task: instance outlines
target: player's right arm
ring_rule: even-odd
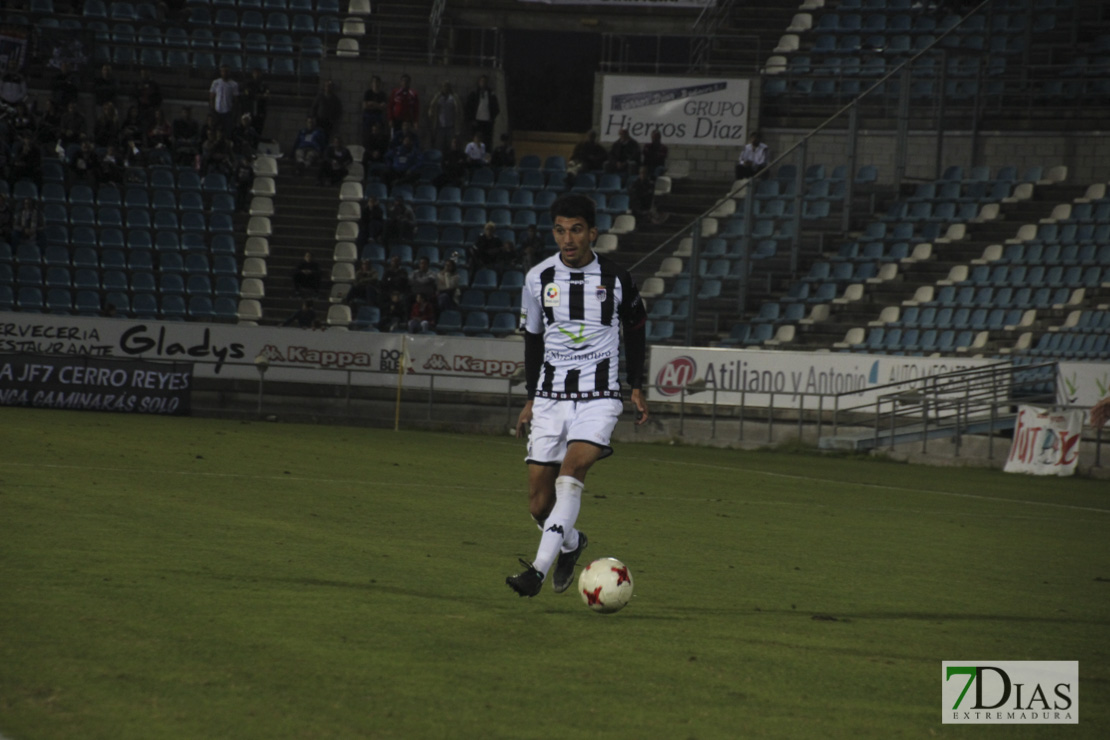
[[[516,437],[525,437],[525,425],[531,422],[532,416],[533,401],[543,363],[544,347],[543,335],[531,333],[526,331],[524,335],[525,353],[525,385],[528,399],[518,418],[516,429]]]
[[[524,356],[525,386],[528,399],[518,418],[516,429],[516,437],[525,437],[525,426],[531,422],[533,403],[543,365],[544,353],[544,327],[540,297],[540,286],[533,273],[529,273],[522,288],[520,328],[524,335]]]

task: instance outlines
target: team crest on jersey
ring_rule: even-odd
[[[558,285],[552,282],[543,287],[543,295],[544,307],[556,307],[560,305],[560,290]]]
[[[595,289],[595,295],[599,303],[600,302],[605,302],[607,295],[607,289],[605,285],[598,285]]]

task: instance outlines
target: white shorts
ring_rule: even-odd
[[[578,441],[590,443],[603,449],[600,460],[613,454],[609,443],[613,429],[623,408],[622,400],[605,398],[582,401],[555,400],[544,398],[535,398],[533,404],[533,413],[526,462],[540,464],[560,464],[565,457],[569,443]]]

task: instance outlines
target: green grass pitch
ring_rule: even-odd
[[[626,561],[635,577],[636,594],[626,610],[608,617],[589,612],[573,592],[519,599],[502,580],[533,554],[539,536],[527,513],[522,443],[509,438],[53,411],[2,409],[0,421],[0,735],[9,740],[275,738],[660,738],[1102,738],[1110,735],[1110,485],[1089,479],[1039,479],[984,470],[928,468],[853,458],[624,443],[589,475],[579,525],[591,536],[587,559],[611,555]],[[1080,660],[1079,726],[985,727],[941,725],[941,660]]]

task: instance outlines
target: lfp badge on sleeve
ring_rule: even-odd
[[[942,661],[942,724],[1078,724],[1078,661]]]

